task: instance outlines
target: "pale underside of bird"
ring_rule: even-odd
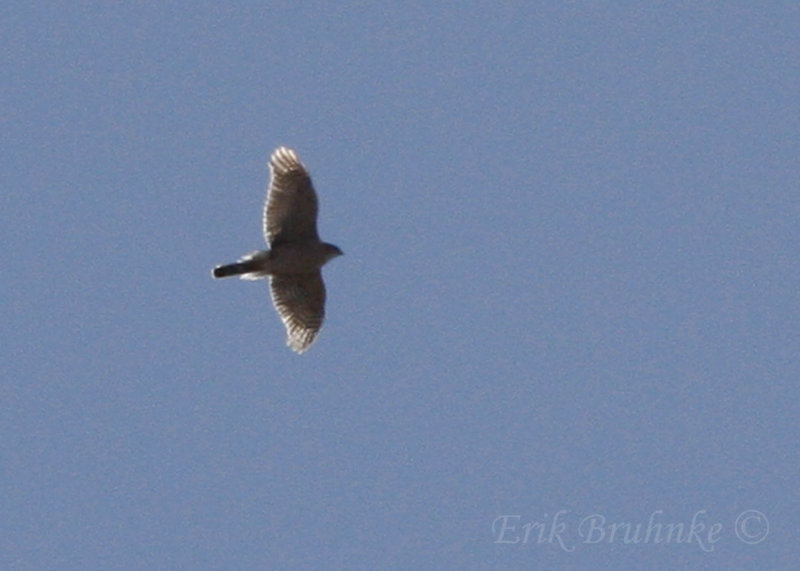
[[[213,268],[213,277],[218,278],[234,276],[249,280],[269,278],[273,303],[285,326],[287,333],[287,345],[299,354],[305,352],[316,339],[324,320],[326,292],[321,272],[322,265],[343,253],[337,246],[320,241],[317,230],[318,200],[308,172],[293,150],[281,146],[273,152],[269,163],[271,178],[263,211],[263,233],[270,250],[260,250],[246,255],[234,263]]]

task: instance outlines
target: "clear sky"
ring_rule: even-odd
[[[0,14],[2,171],[2,444],[1,569],[795,569],[800,556],[799,327],[800,309],[800,5],[795,2],[607,3],[603,2],[347,3],[262,2],[6,3]],[[269,154],[279,145],[294,147],[310,170],[320,197],[320,234],[346,252],[325,268],[329,315],[317,343],[302,357],[290,352],[264,282],[213,281],[210,268],[264,246],[259,227]]]

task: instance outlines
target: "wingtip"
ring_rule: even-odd
[[[296,152],[291,148],[284,146],[280,146],[270,155],[269,164],[270,168],[274,170],[291,170],[292,167],[298,166],[303,169],[305,169]]]

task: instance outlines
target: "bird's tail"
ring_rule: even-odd
[[[231,264],[225,265],[215,267],[213,271],[213,278],[220,278],[241,275],[252,271],[248,263],[235,263]]]
[[[213,269],[213,278],[223,278],[233,276],[240,276],[244,279],[260,279],[268,276],[267,269],[266,256],[267,252],[255,252],[244,257],[235,263],[218,266]]]

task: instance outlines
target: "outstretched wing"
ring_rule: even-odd
[[[271,179],[263,213],[263,229],[266,242],[271,248],[281,243],[294,241],[319,240],[316,225],[318,202],[309,174],[293,150],[281,146],[272,154],[270,161]]]
[[[270,283],[273,303],[285,326],[287,333],[287,344],[290,348],[298,353],[302,353],[309,348],[314,341],[321,328],[324,317],[324,310],[326,294],[321,272],[317,271],[309,274],[284,274],[272,275]]]

